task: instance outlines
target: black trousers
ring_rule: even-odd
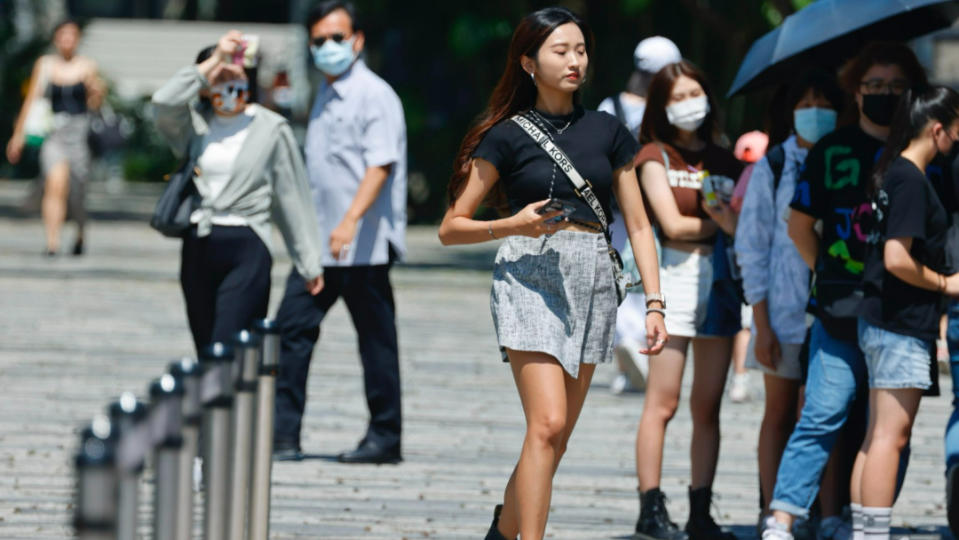
[[[389,278],[389,265],[326,268],[324,275],[325,287],[315,298],[306,291],[304,278],[294,269],[288,278],[285,293],[276,319],[282,333],[279,376],[277,380],[275,438],[277,444],[299,446],[302,418],[305,409],[308,372],[314,346],[319,336],[319,325],[335,302],[342,297],[346,304],[357,332],[359,350],[364,372],[364,382],[370,421],[364,440],[371,440],[387,450],[400,450],[401,434],[401,406],[398,349],[393,293]]]
[[[189,325],[197,352],[210,343],[219,342],[229,343],[240,330],[249,329],[255,320],[266,316],[269,299],[272,258],[268,248],[251,228],[242,226],[213,226],[211,235],[197,238],[196,227],[192,228],[182,242],[180,280],[186,304]]]

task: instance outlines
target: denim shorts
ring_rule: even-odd
[[[901,388],[916,388],[925,390],[931,387],[930,364],[934,344],[918,338],[889,331],[870,324],[861,317],[858,322],[859,344],[865,358],[868,371],[870,388],[896,389]]]

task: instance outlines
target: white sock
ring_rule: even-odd
[[[851,511],[852,533],[852,540],[864,540],[863,523],[863,513],[861,504],[851,502],[849,506]]]
[[[890,507],[864,507],[862,508],[863,516],[863,526],[864,540],[889,540],[892,508]]]

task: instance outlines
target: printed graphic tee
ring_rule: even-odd
[[[862,297],[862,281],[867,244],[875,233],[874,229],[872,205],[865,192],[874,166],[884,142],[865,134],[857,124],[841,128],[822,138],[810,151],[800,171],[791,208],[822,221],[823,226],[816,266],[816,279],[810,295],[810,311],[815,314],[832,337],[848,341],[857,341],[856,321]]]
[[[665,165],[663,154],[665,153],[668,159],[667,179],[678,208],[680,215],[705,219],[710,219],[701,206],[703,199],[703,181],[706,176],[729,178],[733,181],[738,179],[743,169],[742,163],[738,161],[730,151],[713,144],[707,144],[702,150],[692,151],[667,144],[654,142],[644,145],[636,157],[637,172],[641,174],[643,164],[652,161]],[[659,221],[648,205],[648,199],[643,198],[647,205],[647,213],[655,222]],[[697,241],[711,246],[714,242],[713,237]]]

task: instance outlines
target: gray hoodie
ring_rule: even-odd
[[[301,153],[289,125],[283,117],[263,108],[258,108],[233,169],[233,175],[225,188],[213,199],[203,198],[200,207],[203,217],[198,225],[198,236],[210,234],[213,213],[228,213],[243,217],[266,245],[270,246],[270,219],[276,223],[298,272],[308,280],[323,273],[320,256],[320,238],[318,222]],[[189,152],[195,156],[213,111],[203,111],[198,105],[198,93],[209,84],[194,65],[181,69],[152,96],[156,126],[179,158]]]

